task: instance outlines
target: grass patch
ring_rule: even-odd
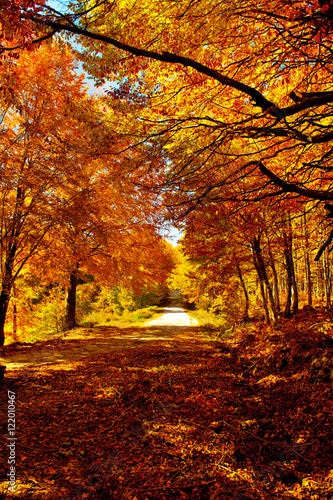
[[[227,337],[232,335],[234,327],[234,322],[232,321],[224,315],[218,315],[206,310],[200,309],[198,310],[190,311],[186,311],[188,315],[198,321],[199,325],[203,327],[203,332],[209,338],[217,339],[221,337]]]
[[[162,315],[163,309],[157,306],[150,306],[150,307],[139,309],[135,311],[124,311],[121,315],[101,310],[92,312],[85,316],[80,323],[83,327],[106,326],[129,326],[134,324],[138,325],[142,325],[151,320],[157,318]]]

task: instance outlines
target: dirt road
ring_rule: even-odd
[[[150,321],[146,325],[147,327],[154,326],[197,326],[198,324],[197,320],[189,316],[181,306],[170,306],[165,308],[165,311],[161,317],[155,320]]]
[[[131,327],[127,328],[111,327],[80,328],[70,331],[65,337],[35,344],[24,344],[12,347],[5,347],[0,356],[0,364],[7,366],[7,376],[10,370],[17,370],[45,365],[51,365],[72,362],[76,362],[95,354],[101,354],[119,350],[131,349],[145,345],[160,344],[171,342],[177,342],[177,337],[184,334],[184,330],[189,330],[189,338],[193,336],[193,331],[198,323],[195,319],[189,317],[181,306],[173,304],[165,308],[164,314],[159,318],[148,323],[143,327]]]

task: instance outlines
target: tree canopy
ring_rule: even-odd
[[[58,11],[46,2],[3,2],[3,55],[13,52],[15,47],[30,46],[42,39],[65,34],[73,42],[86,70],[101,84],[107,81],[117,81],[117,88],[110,92],[113,98],[134,104],[135,112],[130,121],[134,136],[155,142],[156,147],[166,149],[173,168],[167,170],[165,182],[172,192],[178,187],[175,203],[197,203],[204,199],[236,198],[241,196],[237,187],[245,176],[256,175],[256,189],[242,185],[242,196],[250,199],[287,193],[319,200],[332,200],[330,172],[332,157],[331,141],[333,137],[331,114],[333,91],[331,82],[332,48],[332,5],[328,2],[315,0],[307,3],[276,0],[265,2],[240,1],[140,2],[122,1],[76,2],[64,6]]]
[[[218,219],[232,217],[231,232],[237,233],[236,241],[242,246],[245,240],[255,258],[253,263],[269,296],[273,317],[278,313],[262,255],[262,243],[270,251],[274,240],[284,247],[283,257],[288,274],[288,297],[296,297],[292,263],[294,219],[313,211],[318,203],[332,200],[332,115],[333,89],[331,84],[333,7],[329,1],[292,2],[288,0],[211,2],[206,0],[171,2],[167,1],[141,2],[118,0],[113,1],[57,3],[6,0],[0,5],[2,66],[14,65],[25,52],[38,59],[40,53],[34,48],[56,42],[64,47],[70,46],[85,70],[103,90],[100,105],[105,108],[102,118],[115,133],[112,150],[119,164],[131,165],[126,171],[136,187],[128,199],[136,199],[138,190],[144,187],[151,197],[148,211],[154,207],[154,198],[168,207],[172,219],[187,224],[187,241],[194,259],[202,244],[207,256],[207,243],[190,243],[192,235],[199,231],[207,235],[209,217],[215,213]],[[330,246],[333,234],[327,232],[332,213],[331,204],[325,203],[328,219],[325,238],[318,242],[317,260]],[[210,254],[216,246],[223,248],[228,240],[226,259],[234,255],[229,233],[224,242],[212,235],[206,237],[211,243]],[[238,257],[231,266],[238,275],[244,252],[237,247]],[[280,210],[280,219],[273,234],[267,226]],[[76,195],[86,197],[85,207],[91,206],[87,196],[79,188]],[[97,140],[98,148],[110,147],[110,140],[102,144]],[[326,214],[320,206],[322,221]],[[273,275],[274,259],[266,258],[271,262]],[[69,101],[66,110],[72,111]]]
[[[8,408],[9,457],[3,459],[4,468],[10,466],[15,446],[15,404],[23,413],[21,466],[27,473],[19,479],[15,498],[131,498],[210,498],[332,498],[333,485],[331,420],[333,371],[333,227],[333,0],[0,0],[0,355],[18,353],[18,366],[0,367],[0,384],[8,388]],[[143,322],[185,302],[200,326],[183,327],[177,313],[167,328]],[[176,249],[164,239],[166,225],[173,222],[183,235]],[[8,493],[5,479],[15,486],[15,465],[0,483],[0,497]],[[86,86],[87,74],[101,90],[93,94]],[[50,446],[41,450],[45,435]],[[31,463],[37,473],[30,477]]]
[[[152,193],[137,187],[137,177],[141,162],[139,154],[127,149],[127,140],[114,132],[107,119],[113,112],[96,98],[88,95],[82,76],[77,74],[77,65],[70,50],[53,43],[51,47],[46,46],[23,52],[18,59],[5,60],[1,68],[2,85],[0,97],[2,108],[0,144],[1,178],[1,225],[0,239],[2,288],[0,294],[0,342],[4,343],[4,327],[9,303],[15,281],[27,265],[35,266],[45,283],[57,282],[68,288],[68,306],[72,307],[70,326],[75,322],[75,287],[80,273],[92,272],[110,285],[128,282],[137,291],[150,281],[156,284],[164,281],[172,263],[160,234],[163,212],[161,201]]]

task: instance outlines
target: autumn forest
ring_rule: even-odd
[[[116,500],[181,499],[333,499],[332,438],[333,332],[333,0],[247,0],[1,0],[0,5],[0,385],[6,458],[1,459],[0,499],[112,499]],[[185,323],[157,323],[167,311],[187,313]],[[10,435],[8,419],[16,410],[17,428]],[[40,409],[30,407],[38,397]]]

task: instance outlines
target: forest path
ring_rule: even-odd
[[[8,376],[11,370],[18,370],[56,364],[60,365],[78,362],[96,354],[103,354],[146,346],[151,347],[192,342],[206,342],[197,326],[189,326],[193,320],[184,312],[170,308],[157,321],[153,321],[143,327],[111,327],[105,326],[90,328],[77,328],[67,333],[65,337],[60,337],[48,341],[31,344],[23,344],[7,346],[1,349],[0,364],[5,365],[7,369],[6,376]]]
[[[91,328],[77,328],[68,332],[62,337],[43,342],[32,344],[22,344],[10,346],[6,346],[0,350],[0,364],[7,366],[7,377],[10,370],[17,370],[32,367],[77,362],[95,354],[105,354],[116,351],[146,346],[157,346],[170,345],[170,343],[184,343],[184,340],[188,341],[206,342],[197,327],[198,323],[196,319],[192,318],[187,314],[182,306],[182,300],[179,293],[173,292],[167,302],[162,316],[139,327],[123,327],[103,326]]]
[[[197,326],[198,324],[197,320],[191,317],[185,312],[184,308],[179,305],[172,305],[165,307],[164,312],[161,317],[146,323],[146,327],[153,326]]]

